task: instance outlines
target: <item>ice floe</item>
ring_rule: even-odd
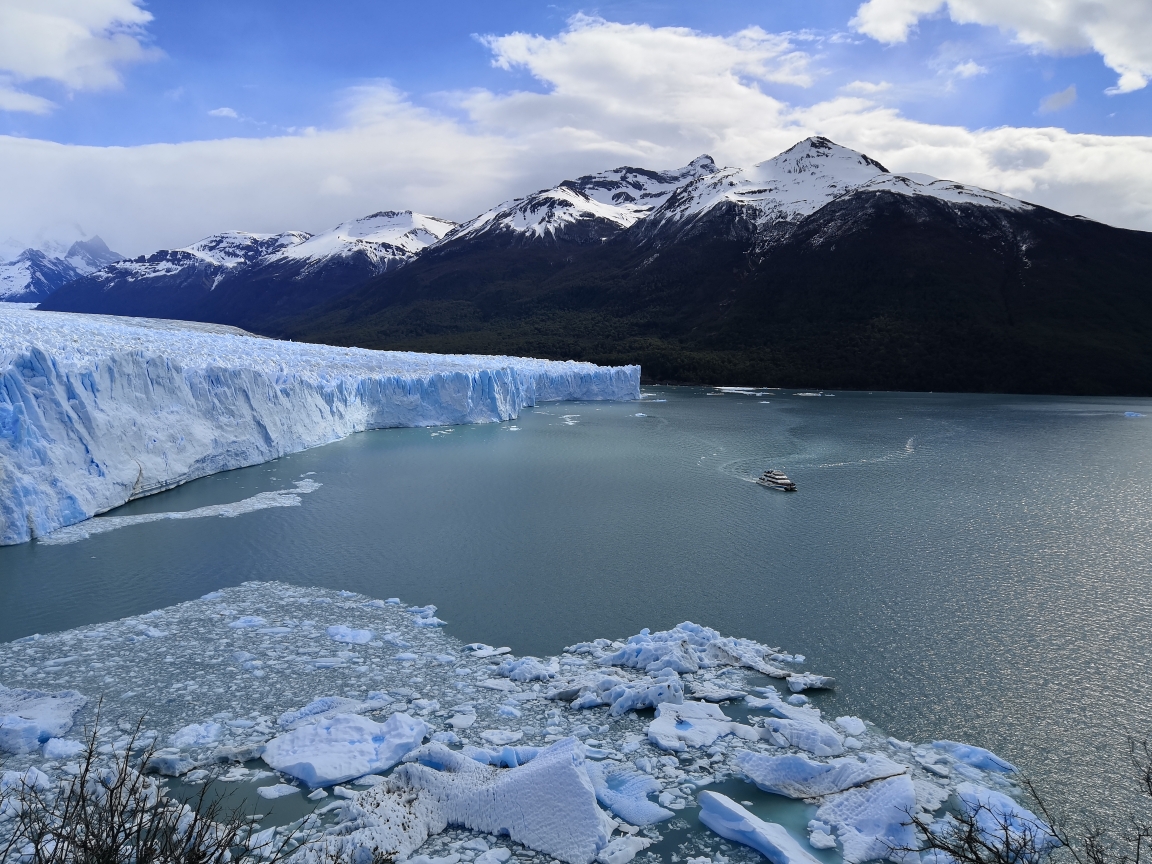
[[[339,714],[304,725],[270,740],[264,747],[263,758],[272,768],[296,778],[313,788],[332,785],[391,768],[409,751],[419,746],[428,733],[427,726],[420,720],[403,713],[393,713],[383,725],[360,715]]]
[[[717,793],[705,791],[699,795],[700,821],[721,836],[754,848],[775,864],[819,864],[816,858],[809,853],[779,824],[765,822],[728,797]]]
[[[719,737],[731,735],[750,740],[760,740],[759,730],[730,720],[718,706],[704,702],[688,702],[683,704],[665,703],[656,706],[656,716],[648,727],[648,739],[662,750],[677,752],[691,748],[700,748],[712,745]]]
[[[518,358],[386,352],[281,341],[176,322],[0,307],[0,424],[10,432],[0,437],[0,544],[20,543],[82,521],[131,500],[212,473],[266,461],[368,429],[501,421],[516,417],[523,408],[545,401],[639,398],[639,366],[611,367]],[[293,506],[302,487],[227,507]],[[155,513],[156,519],[190,517]],[[119,521],[97,531],[131,524]]]
[[[907,773],[907,768],[880,754],[863,754],[858,757],[846,757],[824,762],[813,761],[805,754],[793,754],[775,755],[745,751],[737,756],[735,764],[751,782],[764,791],[795,798],[812,799],[839,792],[877,780]]]
[[[174,511],[123,516],[107,516],[96,519],[89,519],[57,529],[38,538],[39,542],[49,545],[61,545],[78,542],[96,535],[131,526],[167,520],[178,520],[214,517],[231,518],[264,509],[301,506],[302,500],[299,496],[320,488],[322,484],[307,479],[294,482],[293,488],[264,492],[231,504],[210,505],[187,511]]]
[[[289,824],[260,825],[261,843],[295,832],[300,864],[325,861],[339,851],[367,861],[375,851],[402,859],[525,864],[649,861],[665,837],[693,838],[688,845],[714,864],[749,864],[762,853],[776,862],[807,862],[805,849],[823,850],[852,864],[875,858],[906,859],[912,817],[934,820],[949,800],[1024,824],[1032,815],[1016,802],[1010,764],[984,749],[942,741],[922,745],[887,737],[855,716],[824,717],[819,690],[789,695],[789,675],[816,675],[797,668],[804,658],[686,622],[670,630],[581,643],[550,657],[522,657],[482,643],[463,644],[445,630],[433,607],[274,583],[246,583],[153,613],[0,646],[0,710],[32,725],[5,761],[7,784],[66,778],[81,749],[78,729],[92,728],[98,696],[103,699],[100,726],[92,729],[102,759],[125,753],[141,715],[146,719],[140,740],[158,746],[147,769],[190,783],[246,784],[247,795],[316,811]],[[743,795],[767,806],[779,795],[808,801],[808,832],[774,824],[713,790],[749,780]],[[698,808],[704,830],[680,816]]]
[[[0,684],[0,751],[16,754],[30,753],[48,742],[65,734],[72,728],[74,716],[87,704],[87,698],[74,690],[52,693],[33,689],[9,688]],[[60,668],[64,664],[55,663],[54,668]]]

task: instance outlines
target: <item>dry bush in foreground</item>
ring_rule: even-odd
[[[246,861],[276,864],[284,859],[291,843],[291,834],[277,839],[276,831],[253,833],[250,820],[239,809],[225,810],[222,798],[207,796],[207,784],[191,802],[182,803],[166,795],[155,778],[145,773],[155,745],[141,739],[139,722],[124,748],[109,759],[101,758],[97,742],[98,714],[79,763],[79,772],[69,779],[55,782],[34,768],[19,775],[6,774],[6,787],[0,793],[0,863],[23,864],[241,864]]]

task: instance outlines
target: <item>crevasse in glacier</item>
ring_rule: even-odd
[[[13,309],[0,309],[0,545],[24,542],[146,495],[219,471],[256,464],[369,429],[489,422],[515,418],[522,408],[544,401],[638,399],[640,368],[493,356],[443,355],[377,351],[271,340],[224,326]]]

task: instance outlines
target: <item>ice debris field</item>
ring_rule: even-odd
[[[631,860],[752,863],[763,855],[776,864],[855,863],[873,860],[919,861],[910,818],[945,819],[961,808],[1023,822],[1036,818],[1016,802],[1015,768],[985,749],[947,741],[917,744],[896,740],[856,717],[826,717],[815,704],[834,680],[803,669],[805,658],[687,622],[667,631],[579,643],[551,657],[515,657],[508,648],[464,643],[446,633],[434,607],[275,583],[247,583],[164,609],[87,629],[33,636],[0,647],[0,747],[5,751],[0,793],[33,783],[46,787],[73,774],[100,705],[96,741],[101,760],[123,757],[128,747],[155,749],[147,770],[159,774],[172,794],[213,784],[257,803],[252,845],[286,841],[300,864],[346,855],[356,862],[378,854],[425,864],[540,862],[623,864]],[[132,745],[131,732],[142,716],[145,730]]]
[[[136,499],[212,473],[256,464],[370,429],[503,421],[540,402],[571,400],[629,400],[639,398],[640,368],[493,356],[439,355],[364,350],[266,339],[231,328],[191,323],[39,311],[0,305],[0,545],[26,542]]]

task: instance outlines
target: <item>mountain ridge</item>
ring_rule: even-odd
[[[363,278],[353,267],[323,290],[300,291],[276,262],[304,248],[307,238],[223,275],[213,304],[166,317],[197,317],[280,337],[374,348],[512,354],[642,364],[646,380],[686,383],[1023,392],[1152,393],[1152,234],[1128,231],[1066,215],[988,190],[912,172],[894,172],[867,156],[816,136],[748,168],[721,168],[705,154],[681,168],[658,172],[627,166],[585,176],[503,203],[457,226],[440,220],[437,237]],[[80,311],[75,287],[100,281],[98,273],[58,291],[44,307]],[[129,298],[125,283],[111,292]]]

